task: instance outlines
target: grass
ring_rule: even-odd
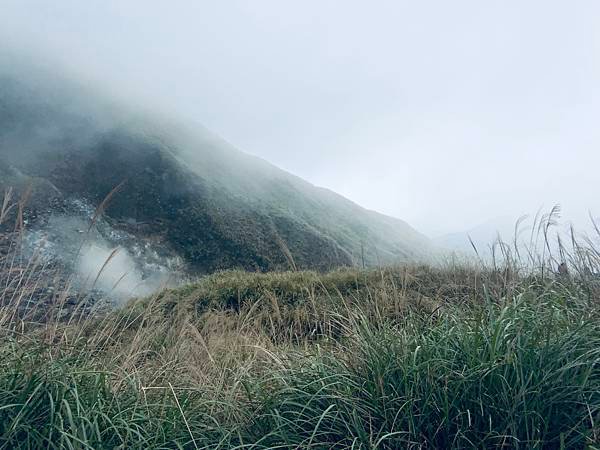
[[[0,449],[127,449],[265,449],[532,448],[543,449],[600,448],[600,289],[597,253],[591,241],[575,244],[554,256],[549,245],[544,257],[531,253],[526,265],[507,247],[501,248],[502,260],[485,265],[406,266],[373,270],[344,269],[329,273],[297,272],[259,274],[233,271],[217,273],[181,288],[163,291],[150,298],[136,299],[119,309],[92,314],[73,308],[66,315],[51,312],[65,309],[66,288],[52,290],[42,306],[52,313],[34,314],[40,290],[31,286],[51,283],[35,260],[25,260],[19,255],[18,232],[2,236],[12,242],[0,259],[0,334]],[[569,272],[555,273],[557,258],[568,262]]]
[[[266,405],[257,420],[261,427],[259,433],[266,435],[267,449],[280,444],[288,448],[314,445],[321,448],[404,448],[408,447],[447,448],[517,447],[526,448],[578,448],[594,440],[594,418],[598,414],[599,389],[598,364],[600,352],[597,326],[589,319],[564,318],[564,310],[551,313],[552,305],[532,305],[525,299],[516,299],[513,304],[491,309],[477,318],[457,314],[443,317],[434,323],[422,317],[408,317],[402,327],[384,325],[376,329],[363,322],[353,346],[346,348],[342,355],[325,353],[302,359],[267,379],[266,383],[279,387],[260,402]]]

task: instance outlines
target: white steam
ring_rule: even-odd
[[[93,229],[89,230],[89,223],[94,211],[89,204],[80,200],[71,201],[72,210],[69,215],[53,215],[41,226],[28,232],[26,242],[30,253],[37,255],[45,262],[61,267],[65,276],[73,276],[73,283],[79,292],[95,292],[118,303],[134,297],[148,296],[157,291],[180,281],[179,274],[183,272],[181,259],[158,245],[115,228],[102,219],[97,220]]]
[[[125,299],[138,296],[147,296],[168,284],[169,280],[168,273],[158,273],[148,278],[144,278],[142,272],[138,269],[134,258],[123,248],[118,247],[114,248],[109,247],[103,242],[95,241],[83,247],[78,258],[75,269],[83,282],[83,286],[101,291],[109,296],[119,299]]]

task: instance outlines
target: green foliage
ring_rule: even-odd
[[[477,305],[447,305],[442,313],[430,314],[410,308],[399,317],[373,320],[357,313],[340,318],[347,333],[332,344],[313,344],[308,347],[282,347],[273,358],[262,362],[266,369],[249,371],[229,365],[226,371],[240,371],[229,380],[230,387],[182,386],[177,371],[165,374],[170,381],[148,390],[135,372],[108,372],[97,365],[103,360],[98,348],[74,347],[49,359],[52,349],[20,344],[11,339],[3,347],[0,380],[0,448],[334,448],[392,449],[405,448],[580,448],[597,443],[600,412],[600,328],[596,308],[573,287],[556,282],[521,285],[516,295],[504,298],[491,297]],[[299,307],[303,291],[313,289],[367,292],[369,274],[359,281],[348,272],[339,272],[323,277],[310,273],[256,275],[233,272],[212,276],[202,287],[203,293],[214,292],[211,302],[251,297],[264,289],[279,293],[284,301]],[[197,298],[199,285],[181,290],[179,294]]]
[[[164,298],[176,302],[185,301],[194,303],[199,311],[210,307],[214,308],[239,309],[244,306],[248,306],[264,298],[266,293],[274,295],[280,303],[292,305],[304,304],[312,299],[325,300],[333,296],[343,296],[359,292],[367,286],[367,282],[378,276],[375,272],[369,273],[352,270],[339,270],[323,274],[319,274],[315,272],[287,272],[253,273],[238,271],[225,271],[208,276],[193,284],[164,293]]]
[[[297,449],[497,448],[536,449],[597,448],[600,440],[600,340],[598,267],[575,255],[566,271],[552,273],[551,262],[536,270],[525,270],[509,258],[493,268],[450,265],[446,267],[406,266],[374,270],[343,269],[327,273],[297,271],[262,273],[235,271],[218,272],[186,286],[132,302],[120,309],[95,316],[49,314],[49,321],[35,324],[33,311],[15,312],[41,281],[32,269],[15,268],[9,253],[0,258],[6,286],[0,292],[0,449],[165,449],[180,448]]]
[[[213,418],[207,415],[207,406],[202,400],[190,393],[178,393],[171,387],[147,393],[132,377],[119,377],[117,387],[114,373],[92,368],[83,358],[78,360],[68,357],[50,361],[42,357],[43,352],[29,351],[4,355],[0,377],[0,448],[47,449],[112,449],[189,448],[207,441],[211,445],[223,439],[224,430],[213,424]],[[193,431],[187,429],[190,423],[194,426]]]
[[[253,439],[261,442],[261,448],[377,448],[388,449],[418,447],[435,448],[581,448],[595,440],[594,425],[600,414],[600,329],[595,318],[587,317],[584,310],[568,310],[557,304],[554,298],[527,299],[521,296],[508,304],[469,312],[456,311],[433,321],[418,315],[409,315],[401,326],[358,324],[359,333],[342,356],[326,352],[297,360],[261,382],[258,391],[264,406],[253,427]]]

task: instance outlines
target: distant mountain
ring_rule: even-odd
[[[556,264],[564,258],[564,251],[572,252],[574,240],[581,242],[593,242],[597,241],[598,233],[590,220],[588,225],[580,223],[584,227],[576,228],[572,221],[563,219],[560,206],[557,205],[546,210],[541,209],[534,215],[524,215],[519,218],[506,216],[493,219],[481,224],[466,231],[447,234],[433,239],[433,243],[442,251],[445,250],[468,256],[477,257],[490,261],[494,257],[502,259],[503,255],[497,244],[500,240],[514,257],[520,258],[521,263],[528,263],[544,255],[549,258]]]
[[[225,268],[239,268],[261,271],[294,268],[330,269],[338,266],[387,264],[426,258],[431,252],[431,241],[402,221],[367,210],[328,190],[316,187],[258,158],[244,154],[200,127],[168,119],[159,114],[135,112],[106,100],[86,87],[44,74],[16,77],[11,73],[2,75],[0,69],[0,188],[34,186],[27,221],[32,229],[57,235],[56,218],[73,217],[89,223],[94,210],[117,185],[121,187],[111,198],[98,232],[107,248],[127,243],[128,253],[163,253],[180,259],[187,273],[206,273]],[[83,225],[72,225],[81,234]]]
[[[489,252],[489,248],[497,241],[499,237],[505,242],[511,243],[514,239],[515,229],[517,218],[503,217],[499,217],[485,222],[465,231],[450,233],[434,238],[433,241],[437,246],[443,249],[460,252],[469,255],[475,255],[474,245],[479,253],[485,253]],[[531,230],[525,230],[525,226],[529,224],[529,222],[520,227],[522,232]]]

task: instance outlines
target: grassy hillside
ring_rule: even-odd
[[[554,210],[534,226],[536,248],[498,243],[489,262],[415,263],[429,252],[429,242],[403,222],[365,210],[331,192],[317,188],[258,159],[243,154],[202,131],[130,115],[57,81],[55,90],[0,78],[0,145],[0,186],[8,192],[0,203],[0,449],[8,449],[448,449],[479,448],[550,449],[599,449],[600,441],[600,255],[597,238],[549,242]],[[174,269],[203,275],[188,283],[114,306],[96,286],[117,256],[116,245],[151,267],[180,254],[187,263]],[[85,289],[80,289],[83,253],[101,262]],[[113,291],[123,279],[118,272],[108,285]],[[65,253],[60,263],[46,255]],[[96,247],[85,248],[85,240],[95,240]]]
[[[189,285],[130,302],[122,308],[94,314],[87,309],[68,306],[65,288],[49,291],[45,319],[36,319],[35,286],[39,283],[50,289],[52,283],[36,271],[35,261],[18,258],[16,245],[1,257],[0,312],[0,448],[203,448],[210,449],[341,448],[367,449],[430,448],[597,448],[600,444],[600,282],[597,250],[581,245],[564,255],[570,272],[555,273],[552,256],[538,267],[523,269],[510,257],[490,268],[452,264],[444,267],[406,266],[377,270],[348,269],[322,274],[313,272],[251,273],[236,271],[216,273]],[[3,236],[17,245],[18,236]]]
[[[193,273],[208,273],[218,270],[236,268],[255,271],[301,269],[329,270],[336,267],[413,261],[425,258],[432,252],[429,240],[404,222],[369,211],[332,192],[318,188],[259,159],[242,153],[197,125],[174,121],[156,114],[146,114],[116,105],[91,90],[52,76],[36,77],[32,75],[18,81],[9,74],[0,74],[0,167],[0,188],[33,186],[34,199],[30,202],[30,223],[43,227],[49,216],[67,216],[75,214],[70,206],[74,202],[83,202],[95,209],[116,186],[123,186],[113,197],[105,213],[115,232],[125,231],[135,235],[143,245],[158,242],[183,258]]]

